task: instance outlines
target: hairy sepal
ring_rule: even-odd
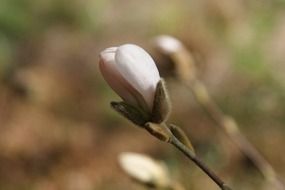
[[[151,119],[151,122],[159,124],[162,123],[167,120],[171,110],[171,105],[167,89],[166,88],[165,83],[163,79],[161,79],[158,83],[156,88],[156,92],[155,93]]]
[[[111,102],[111,107],[121,115],[136,125],[140,126],[141,127],[145,127],[145,124],[150,121],[150,116],[149,114],[138,107],[136,107],[126,103],[127,102],[121,101],[123,102]]]

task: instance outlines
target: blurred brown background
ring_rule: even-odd
[[[242,126],[241,130],[269,161],[281,176],[285,179],[285,155],[284,151],[285,135],[285,12],[285,0],[224,0],[176,1],[154,0],[150,1],[112,0],[1,0],[0,5],[0,190],[93,190],[145,189],[130,180],[117,165],[117,156],[120,152],[131,151],[148,154],[167,163],[174,178],[179,180],[189,189],[219,189],[197,167],[187,160],[174,148],[160,142],[122,118],[110,109],[109,101],[120,99],[107,85],[98,71],[98,53],[105,48],[126,43],[135,43],[147,49],[153,56],[160,68],[162,76],[166,78],[173,103],[173,112],[170,120],[182,126],[192,140],[197,152],[204,161],[236,189],[272,189],[265,184],[262,176],[221,131],[213,123],[194,100],[190,92],[173,78],[169,59],[158,53],[152,46],[152,38],[161,34],[170,34],[180,38],[193,53],[198,64],[200,78],[205,82],[211,94],[223,111],[234,116]]]

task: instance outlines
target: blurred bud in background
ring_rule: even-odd
[[[143,184],[151,186],[164,188],[172,186],[171,185],[171,181],[167,167],[161,162],[155,160],[145,155],[136,153],[126,152],[120,154],[118,160],[119,158],[119,163],[122,168],[130,177]]]

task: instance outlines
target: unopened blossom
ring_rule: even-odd
[[[154,39],[154,44],[158,50],[162,51],[161,52],[171,56],[175,65],[176,72],[178,77],[183,80],[193,80],[196,76],[196,70],[195,61],[191,52],[187,50],[182,42],[176,38],[172,36],[166,35],[160,35]]]
[[[183,44],[177,39],[171,36],[167,35],[163,35],[156,37],[154,40],[155,45],[163,52],[168,54],[169,53],[175,53],[179,51],[183,48]]]
[[[121,46],[108,48],[101,52],[100,56],[100,60],[99,64],[102,75],[114,91],[126,102],[130,104],[135,106],[139,106],[145,108],[149,111],[151,111],[153,106],[154,95],[156,90],[156,87],[160,79],[159,73],[154,61],[148,53],[144,50],[138,46],[131,44],[126,44]]]
[[[141,182],[142,183],[155,185],[156,186],[165,187],[169,186],[171,181],[167,167],[162,163],[153,159],[148,156],[142,154],[127,152],[125,153],[121,153],[119,156],[119,163],[123,170],[129,175],[133,178]]]

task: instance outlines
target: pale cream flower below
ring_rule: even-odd
[[[161,35],[157,37],[154,40],[155,45],[163,52],[166,53],[175,53],[179,51],[183,48],[183,44],[177,39],[171,36],[167,35]]]
[[[121,153],[119,156],[119,163],[123,170],[130,176],[140,182],[146,184],[150,184],[154,185],[158,187],[169,187],[171,183],[171,179],[170,179],[168,170],[164,164],[149,157],[145,155],[136,153],[126,152],[125,153]]]
[[[111,87],[124,101],[133,105],[142,107],[147,108],[149,112],[152,110],[154,98],[156,87],[160,79],[159,73],[154,61],[148,53],[143,49],[138,46],[131,44],[126,44],[121,46],[108,48],[101,52],[100,56],[100,60],[99,64],[102,75]]]

